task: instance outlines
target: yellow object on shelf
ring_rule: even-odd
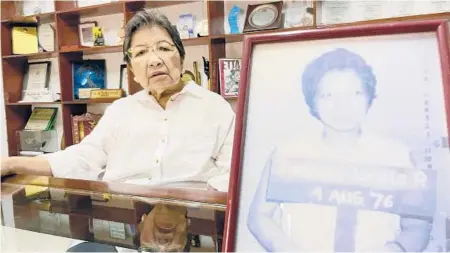
[[[38,53],[38,46],[37,27],[31,26],[14,26],[12,29],[12,54],[27,54]]]
[[[25,188],[25,193],[26,197],[36,196],[39,195],[46,196],[50,193],[48,192],[49,188],[48,187],[42,186],[26,185]]]

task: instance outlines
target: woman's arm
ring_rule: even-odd
[[[286,236],[282,230],[275,222],[273,218],[274,213],[278,207],[278,203],[266,202],[266,194],[270,172],[271,162],[271,158],[267,164],[266,164],[257,189],[251,204],[249,214],[247,220],[247,224],[248,228],[258,241],[267,251],[274,252],[288,252],[286,251],[300,252],[301,248],[297,245]]]
[[[47,158],[43,156],[37,157],[10,157],[2,159],[1,164],[1,176],[12,174],[25,174],[47,176],[52,176],[52,172]]]
[[[116,109],[120,109],[118,105],[113,103],[106,110],[104,114],[92,132],[83,139],[81,143],[67,147],[66,149],[56,152],[36,157],[12,157],[2,160],[1,167],[1,176],[14,173],[19,174],[29,174],[60,177],[67,178],[85,179],[96,180],[98,175],[103,171],[107,161],[107,150],[110,145],[110,140],[112,139],[115,127],[118,121],[115,119],[114,115],[121,112]]]
[[[228,191],[232,155],[234,135],[235,125],[235,113],[231,108],[228,103],[227,106],[222,109],[218,115],[221,115],[222,119],[220,125],[217,138],[218,142],[217,148],[213,152],[213,157],[215,166],[218,170],[220,174],[209,179],[207,183],[208,188],[224,192]]]

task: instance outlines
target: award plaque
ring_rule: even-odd
[[[72,126],[73,144],[77,144],[81,142],[94,128],[100,119],[102,115],[98,114],[88,113],[86,113],[82,115],[76,115],[72,116]]]
[[[26,90],[41,90],[49,87],[49,86],[51,63],[50,61],[45,61],[41,62],[38,62],[28,63],[23,86],[25,91]]]
[[[246,19],[243,32],[246,32],[264,30],[275,29],[281,27],[282,15],[282,10],[283,2],[279,1],[275,2],[261,4],[249,5],[247,10]]]
[[[73,91],[74,99],[90,99],[90,92],[95,89],[106,89],[106,64],[104,59],[100,60],[90,60],[72,61],[72,73]]]
[[[38,38],[39,46],[42,51],[47,52],[54,51],[55,43],[55,30],[53,26],[49,24],[40,24],[38,28]]]

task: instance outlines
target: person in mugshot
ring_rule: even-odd
[[[397,141],[363,130],[362,126],[366,116],[375,100],[377,80],[372,69],[362,57],[345,49],[340,48],[324,53],[306,66],[302,76],[302,91],[311,115],[323,124],[323,128],[318,135],[309,134],[300,138],[294,138],[275,146],[266,164],[248,213],[247,227],[262,247],[269,251],[386,251],[391,252],[414,251],[423,251],[429,243],[432,217],[423,218],[399,214],[389,210],[399,203],[407,203],[414,207],[429,206],[427,198],[420,198],[428,184],[426,175],[414,165],[407,147]],[[407,186],[412,187],[412,191],[397,196],[396,190]],[[408,185],[402,178],[412,179]],[[388,194],[378,189],[387,190]]]

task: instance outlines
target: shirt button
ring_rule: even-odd
[[[159,162],[159,160],[156,160],[157,165]]]
[[[161,141],[162,143],[166,143],[164,142],[167,140],[163,139]]]

